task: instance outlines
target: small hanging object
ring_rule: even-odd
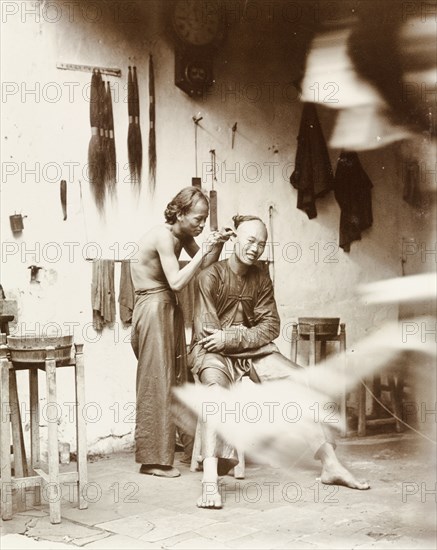
[[[43,268],[42,267],[34,265],[32,265],[27,268],[31,270],[31,277],[30,282],[33,283],[41,283],[37,279],[39,271]]]
[[[195,177],[192,177],[192,186],[196,187],[200,189],[201,187],[201,179],[198,175],[198,171],[197,150],[197,134],[198,126],[199,122],[204,118],[202,117],[199,112],[198,114],[192,117],[194,124],[195,147]]]
[[[10,215],[10,224],[12,232],[15,235],[21,233],[24,228],[23,221],[23,219],[27,217],[28,216],[23,216],[21,213],[17,214],[15,211],[14,215]]]
[[[232,137],[231,148],[234,149],[235,138],[235,134],[237,130],[237,123],[236,121],[232,127]]]
[[[67,218],[67,184],[66,180],[61,180],[60,185],[60,196],[63,214],[63,220],[65,221]]]
[[[156,182],[156,169],[157,165],[156,144],[155,119],[155,92],[154,71],[154,67],[152,55],[150,55],[149,58],[149,143],[148,147],[149,163],[149,187],[152,194],[154,193]]]
[[[211,155],[212,175],[212,189],[209,194],[210,202],[210,231],[218,231],[218,216],[217,209],[218,211],[217,197],[217,193],[215,189],[214,190],[214,185],[217,181],[216,176],[216,154],[214,149],[210,150]]]

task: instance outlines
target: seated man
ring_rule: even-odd
[[[193,373],[202,384],[228,387],[247,375],[255,382],[293,378],[294,369],[299,367],[281,354],[273,341],[279,335],[280,323],[270,278],[266,272],[254,265],[264,251],[267,239],[267,228],[260,218],[253,216],[234,216],[235,235],[233,252],[229,259],[217,262],[202,271],[198,277],[198,291],[195,304],[193,341],[190,357]],[[200,507],[220,508],[222,504],[218,484],[218,475],[223,475],[237,464],[235,449],[221,440],[209,426],[207,422],[202,422],[203,493],[196,504]],[[338,484],[357,489],[369,489],[368,483],[359,482],[337,459],[332,442],[328,440],[321,425],[318,440],[311,439],[308,443],[322,463],[321,481],[326,484]]]

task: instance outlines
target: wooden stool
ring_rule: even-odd
[[[381,375],[374,375],[373,380],[373,389],[370,394],[372,398],[372,409],[370,415],[367,415],[366,408],[366,397],[369,392],[364,381],[360,385],[358,397],[358,421],[357,436],[366,436],[367,426],[377,426],[389,424],[394,424],[397,433],[403,432],[402,415],[403,404],[404,382],[401,370],[397,373],[388,373],[384,374],[387,383],[382,383]],[[381,397],[383,392],[387,392],[390,397],[390,402],[388,406],[388,412],[381,404]]]
[[[2,476],[1,516],[4,521],[12,518],[12,490],[17,488],[36,487],[35,500],[39,501],[41,485],[48,483],[47,498],[49,502],[50,523],[61,523],[61,482],[77,482],[79,509],[87,509],[87,502],[84,497],[84,489],[87,482],[87,467],[86,426],[82,412],[85,402],[83,344],[75,344],[75,358],[66,362],[55,360],[55,347],[46,347],[44,362],[14,363],[8,359],[8,346],[0,346],[0,390],[2,418],[2,426],[0,446],[0,461]],[[38,369],[44,370],[46,374],[47,396],[47,405],[57,405],[56,396],[56,368],[74,366],[75,378],[76,429],[77,443],[77,468],[76,472],[59,473],[58,427],[57,418],[48,420],[48,473],[41,469],[40,458],[38,376]],[[9,391],[11,375],[15,375],[16,370],[29,370],[31,453],[31,475],[27,476],[16,470],[12,478],[10,458],[10,438],[11,396]]]
[[[298,318],[298,323],[292,323],[291,348],[291,360],[297,363],[298,341],[309,341],[308,366],[313,366],[316,364],[317,348],[317,342],[320,342],[320,361],[326,360],[326,348],[328,342],[338,342],[341,359],[345,369],[346,365],[346,334],[345,323],[340,323],[340,318],[310,317]],[[347,396],[345,391],[342,390],[340,400],[340,416],[342,424],[341,434],[344,438],[347,434],[347,413],[346,406]]]

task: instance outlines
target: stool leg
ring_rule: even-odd
[[[342,428],[341,433],[342,437],[346,437],[347,433],[347,395],[345,387],[343,387],[340,397],[340,416],[342,424]],[[346,341],[345,324],[341,322],[340,327],[340,351],[342,363],[342,367],[345,374],[346,374],[347,363],[346,356]]]
[[[48,493],[50,522],[56,524],[61,522],[61,489],[59,481],[59,463],[58,436],[57,413],[55,418],[47,418],[48,426],[48,451],[49,489]],[[47,405],[56,406],[56,412],[58,409],[56,395],[56,362],[54,358],[54,348],[49,346],[46,350],[46,358],[45,365],[47,389]]]
[[[295,364],[297,360],[297,342],[298,338],[297,323],[292,323],[291,343],[290,358]]]
[[[30,433],[31,455],[31,462],[32,474],[36,476],[35,469],[41,468],[40,459],[40,446],[39,423],[39,403],[38,380],[38,369],[34,368],[29,371],[29,383],[30,417]],[[40,505],[41,501],[41,490],[40,486],[36,486],[34,496],[34,505]]]
[[[75,344],[75,381],[76,403],[76,425],[77,447],[78,488],[78,505],[79,509],[86,509],[88,504],[85,498],[85,487],[87,483],[87,452],[86,425],[83,413],[85,404],[84,360],[83,353],[83,344]]]
[[[398,394],[396,381],[394,375],[387,375],[388,381],[387,379],[393,412],[395,416],[395,428],[398,433],[402,432],[402,423],[397,419],[400,418],[400,411],[398,405]]]
[[[316,362],[316,343],[315,330],[315,326],[311,325],[310,329],[309,338],[309,366],[314,366]]]
[[[2,346],[0,358],[0,393],[1,415],[0,463],[1,469],[1,516],[3,520],[8,520],[12,518],[12,479],[10,449],[11,440],[10,425],[9,385],[9,363],[6,357],[6,346]]]
[[[359,385],[358,392],[358,425],[357,432],[358,436],[366,436],[366,389],[364,385],[364,380],[363,382]]]
[[[28,476],[28,470],[24,442],[20,411],[20,405],[18,395],[16,375],[15,369],[11,368],[9,374],[9,394],[10,410],[12,430],[13,451],[14,459],[14,478],[22,478]],[[26,492],[25,488],[19,487],[17,490],[16,500],[17,504],[17,511],[22,512],[26,510]]]
[[[374,375],[373,380],[373,394],[377,397],[378,401],[381,401],[381,379],[380,375]],[[383,410],[380,404],[372,398],[372,415],[376,417],[376,418],[380,418]]]
[[[404,386],[404,381],[403,374],[399,373],[396,377],[395,382],[395,406],[396,406],[395,410],[398,417],[402,420],[404,420],[403,416]],[[398,421],[396,425],[396,430],[399,432],[403,432],[406,426],[401,422]]]
[[[234,478],[237,479],[244,479],[245,477],[245,459],[244,452],[238,449],[237,450],[237,456],[239,461],[237,465],[234,468]]]
[[[16,373],[13,367],[10,372],[9,380],[10,388],[11,421],[12,427],[12,433],[14,452],[14,459],[15,477],[28,477],[28,472],[25,448],[21,420],[20,409],[17,386]]]

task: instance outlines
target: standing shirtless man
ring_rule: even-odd
[[[196,187],[188,187],[181,190],[167,206],[164,214],[166,223],[153,228],[141,238],[136,256],[131,260],[131,273],[136,296],[132,324],[132,347],[138,361],[136,385],[136,426],[135,430],[136,462],[141,464],[140,473],[175,478],[181,474],[173,465],[174,459],[176,430],[171,414],[171,387],[186,381],[186,354],[184,324],[182,312],[178,305],[175,293],[183,289],[199,270],[218,260],[224,243],[233,232],[224,230],[212,233],[200,249],[193,238],[202,234],[209,212],[208,198]],[[183,248],[192,259],[186,266],[180,269],[178,259]]]

